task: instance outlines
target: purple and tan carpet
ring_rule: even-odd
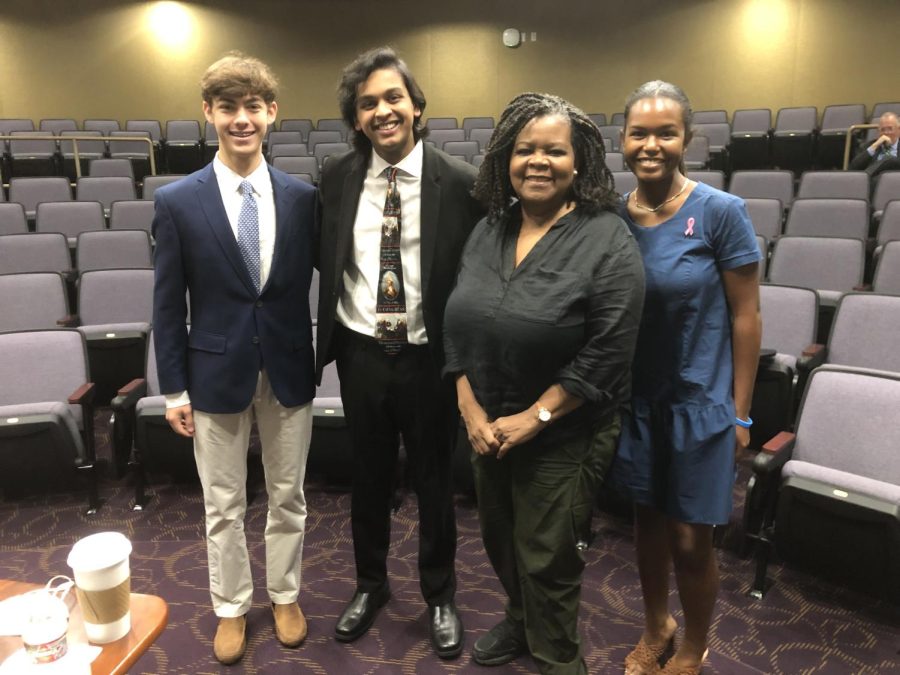
[[[459,528],[457,601],[466,629],[466,649],[457,661],[442,662],[431,650],[416,570],[416,510],[414,496],[407,496],[395,515],[389,567],[393,596],[367,635],[348,646],[332,638],[333,623],[354,590],[354,569],[348,517],[350,496],[311,480],[307,487],[309,515],[303,561],[301,604],[309,620],[309,639],[297,650],[286,650],[276,642],[264,584],[263,531],[266,513],[262,487],[248,510],[246,529],[257,588],[249,616],[248,650],[241,664],[228,668],[217,665],[210,650],[215,623],[208,596],[202,501],[199,486],[156,485],[147,510],[131,512],[132,491],[124,481],[105,481],[102,493],[106,502],[97,517],[84,516],[84,494],[53,495],[0,503],[0,577],[40,583],[59,573],[67,574],[66,555],[76,539],[96,531],[117,530],[133,541],[132,590],[162,596],[169,604],[169,623],[162,635],[132,670],[132,674],[281,673],[360,675],[455,673],[509,674],[538,672],[527,656],[501,668],[483,669],[472,662],[468,652],[477,637],[502,618],[503,595],[482,548],[476,512],[470,500],[460,499],[457,506]],[[745,596],[753,571],[752,561],[741,559],[726,547],[717,551],[723,580],[710,639],[710,656],[704,672],[734,675],[761,673],[827,675],[900,673],[900,608],[877,598],[858,594],[795,569],[773,564],[769,571],[776,584],[761,602]],[[642,604],[629,524],[621,519],[598,511],[593,524],[597,535],[587,553],[581,619],[585,655],[590,673],[621,673],[623,658],[641,634]],[[735,489],[736,508],[743,502],[743,489]],[[670,605],[679,608],[673,589]]]

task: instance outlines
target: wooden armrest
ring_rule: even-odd
[[[803,351],[801,356],[805,357],[814,357],[824,351],[825,345],[816,343],[808,345]]]
[[[118,390],[117,395],[120,396],[128,396],[138,388],[146,385],[146,380],[143,378],[136,378]]]
[[[796,436],[794,433],[790,432],[782,431],[768,441],[762,446],[761,450],[769,454],[775,454],[781,452],[787,447],[795,442]]]
[[[61,327],[74,327],[78,326],[79,320],[78,315],[67,315],[57,321],[56,324]]]
[[[91,402],[94,394],[95,386],[94,382],[87,382],[79,387],[76,391],[71,394],[68,399],[68,404],[85,404]]]

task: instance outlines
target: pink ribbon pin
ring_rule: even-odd
[[[694,233],[694,227],[695,221],[694,217],[690,217],[687,221],[687,227],[684,233],[685,237],[692,237]]]

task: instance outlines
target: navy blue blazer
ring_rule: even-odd
[[[151,231],[156,241],[153,331],[161,393],[188,391],[193,408],[208,413],[238,413],[250,405],[262,367],[267,371],[276,399],[287,408],[305,404],[314,397],[314,361],[308,296],[313,264],[313,241],[317,200],[316,189],[270,166],[276,214],[276,238],[270,273],[265,286],[258,294],[247,271],[225,211],[212,164],[155,192],[155,215]],[[186,329],[186,290],[190,301],[190,332]]]

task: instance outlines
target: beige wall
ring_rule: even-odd
[[[189,19],[189,35],[183,46],[164,46],[148,24],[156,3],[101,0],[2,0],[0,11],[0,117],[41,117],[200,118],[197,81],[205,66],[228,49],[240,49],[269,61],[283,81],[280,117],[337,117],[333,88],[342,66],[359,51],[387,42],[401,49],[430,100],[426,116],[497,114],[511,97],[524,90],[548,90],[568,98],[589,112],[620,110],[626,94],[643,81],[659,77],[682,84],[698,109],[813,105],[900,100],[900,2],[893,0],[454,0],[448,2],[336,0],[233,0],[182,4]],[[512,50],[501,46],[500,33],[507,26],[536,32],[538,38]]]

